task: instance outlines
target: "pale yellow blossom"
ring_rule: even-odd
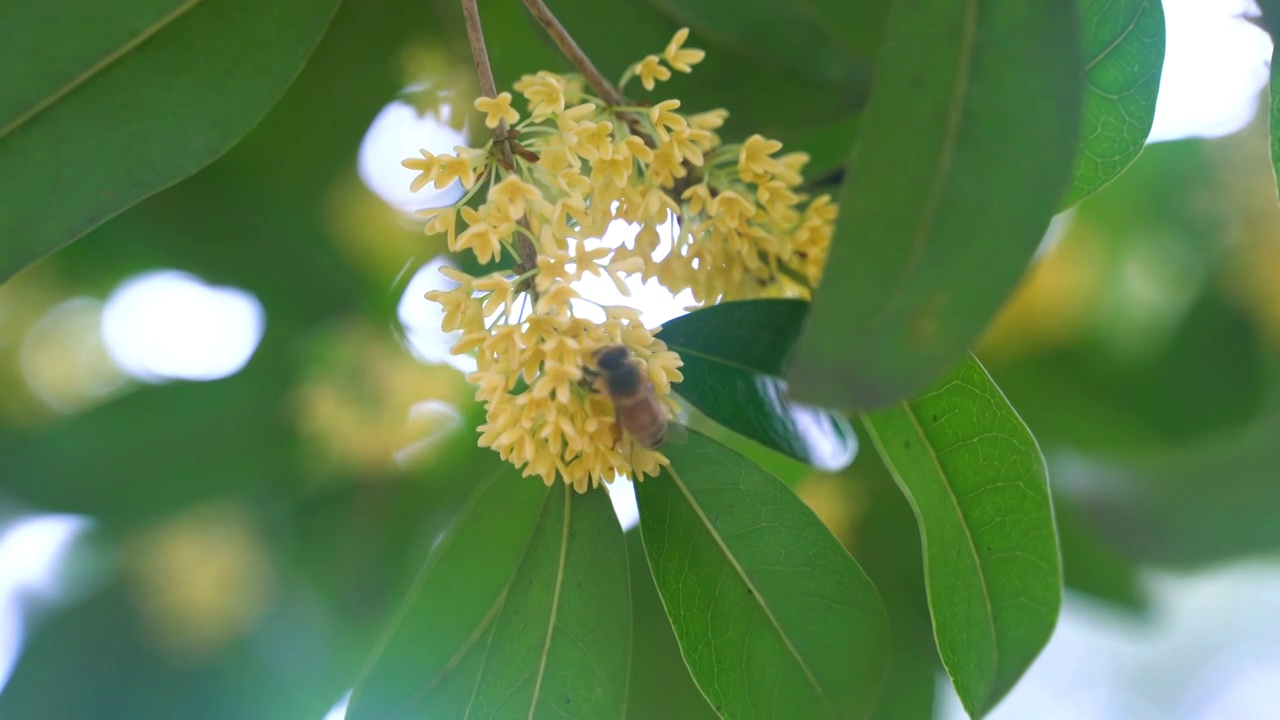
[[[705,57],[705,51],[694,48],[682,48],[689,35],[689,28],[683,26],[675,34],[664,50],[663,57],[672,68],[683,73],[692,73],[692,66],[700,63]]]
[[[653,90],[657,82],[671,79],[671,70],[662,65],[660,58],[656,55],[649,55],[632,67],[633,73],[640,78],[642,84],[646,90]]]
[[[519,119],[519,113],[511,107],[513,96],[508,92],[499,92],[496,97],[479,97],[474,102],[475,109],[486,114],[485,123],[486,127],[493,129],[498,127],[500,123],[504,121],[509,124],[515,124]]]

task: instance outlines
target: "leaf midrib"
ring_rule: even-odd
[[[905,414],[911,422],[932,465],[961,521],[960,524],[973,559],[984,601],[984,615],[991,633],[992,672],[998,674],[999,656],[999,649],[992,611],[993,607],[984,568],[965,515],[956,496],[947,474],[943,469],[937,454],[909,402],[902,400],[901,405]],[[982,699],[984,705],[992,689],[988,686]],[[948,672],[954,676],[949,667]]]
[[[764,370],[756,369],[724,358],[684,346],[676,344],[669,344],[668,348],[673,350],[682,355],[688,355],[696,357],[708,362],[718,364],[728,368],[739,370],[749,374],[766,376],[780,379],[783,375]],[[658,339],[662,339],[659,334]]]
[[[824,691],[787,634],[783,629],[768,606],[763,596],[758,590],[692,494],[674,467],[668,466],[667,470],[676,486],[684,496],[725,557],[748,588],[751,595],[756,601],[801,669],[828,711],[829,715],[833,714],[832,706]]]
[[[567,486],[564,490],[564,517],[562,525],[562,536],[556,577],[545,640],[538,666],[538,671],[528,715],[530,720],[534,717],[546,668],[557,619],[561,593],[565,572],[572,507],[572,494]]]
[[[357,691],[353,693],[348,707],[356,707],[360,698],[359,690],[371,674],[405,620],[422,590],[456,537],[462,524],[477,507],[480,499],[501,473],[502,468],[496,468],[492,473],[477,484],[453,523],[438,544],[431,552],[425,565],[406,593],[395,615],[375,647],[356,687]]]
[[[33,105],[26,112],[21,113],[6,125],[0,128],[0,139],[4,138],[37,115],[100,73],[115,62],[201,3],[204,0],[186,0],[183,3],[145,28],[132,38],[104,56],[66,83]]]
[[[1150,0],[1142,0],[1141,4],[1134,13],[1129,24],[1113,41],[1113,42],[1101,51],[1086,65],[1083,72],[1086,76],[1097,63],[1101,62],[1108,55],[1126,39],[1136,26],[1139,20],[1148,7]]]
[[[979,0],[966,0],[964,10],[964,21],[959,56],[956,63],[957,73],[943,135],[943,139],[932,180],[911,243],[907,261],[897,275],[892,289],[887,295],[888,301],[882,305],[882,311],[874,322],[875,328],[881,328],[902,296],[902,287],[920,261],[935,221],[946,181],[950,175],[963,119],[963,112],[970,88],[970,76],[975,42]]]

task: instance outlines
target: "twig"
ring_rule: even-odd
[[[462,0],[462,8],[473,60],[480,86],[481,94],[489,98],[495,98],[497,94],[496,85],[486,47],[476,0]],[[495,148],[498,148],[505,166],[510,167],[514,166],[508,140],[508,129],[505,120],[500,120],[498,126],[492,129],[492,135]]]
[[[553,41],[575,68],[582,74],[588,85],[600,98],[610,105],[618,106],[627,104],[626,99],[617,88],[605,78],[576,43],[542,0],[523,0],[524,4],[543,28],[547,31]]]
[[[473,60],[480,86],[481,93],[486,97],[493,98],[497,96],[496,84],[486,47],[476,0],[462,0],[462,8]],[[516,268],[516,274],[523,274],[537,267],[537,250],[526,234],[516,233],[514,237],[519,258]],[[514,168],[514,164],[508,127],[504,120],[500,120],[498,126],[492,129],[493,144],[499,153],[499,158],[505,168]],[[527,220],[523,217],[520,221],[528,231]]]

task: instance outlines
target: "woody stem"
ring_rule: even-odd
[[[482,95],[493,99],[497,94],[496,85],[485,42],[476,0],[462,0],[462,9],[472,55]],[[527,235],[518,233],[514,237],[518,257],[517,274],[523,274],[537,267],[537,253],[534,245]],[[502,166],[510,170],[514,165],[507,123],[501,120],[492,131],[493,144],[498,153]],[[522,218],[521,223],[528,222]]]
[[[546,31],[553,41],[578,72],[582,74],[591,90],[609,105],[618,106],[627,104],[625,98],[618,89],[603,76],[542,0],[523,0],[524,4],[538,22]]]

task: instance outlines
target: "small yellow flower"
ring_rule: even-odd
[[[666,143],[670,138],[667,130],[682,130],[687,128],[688,124],[684,117],[674,112],[682,105],[678,99],[668,99],[655,104],[649,110],[650,119],[660,140]]]
[[[420,149],[421,158],[409,158],[402,161],[402,166],[408,169],[416,170],[420,173],[411,181],[410,190],[415,193],[434,180],[440,168],[440,161],[435,155],[425,149]]]
[[[676,33],[663,51],[663,57],[673,69],[686,74],[692,72],[692,66],[701,62],[705,57],[705,51],[693,48],[682,48],[689,35],[689,27],[682,27]]]
[[[686,201],[690,213],[696,215],[702,214],[704,210],[711,202],[711,196],[710,189],[707,183],[703,182],[687,188],[682,195],[682,199]]]
[[[639,77],[645,89],[651,91],[655,88],[656,82],[669,80],[672,72],[666,67],[662,65],[659,56],[650,54],[632,67],[632,72]]]
[[[608,158],[602,158],[594,162],[592,168],[593,176],[599,176],[619,189],[626,187],[628,181],[634,165],[634,161],[628,145],[624,142],[618,142],[612,146]]]
[[[524,217],[528,205],[542,200],[542,194],[537,188],[523,181],[518,177],[512,175],[505,178],[492,186],[489,191],[487,206],[504,219],[514,221]]]
[[[670,140],[681,160],[686,161],[696,167],[703,166],[704,156],[699,146],[691,140],[691,131],[687,128],[673,130],[670,134]]]
[[[687,120],[690,126],[696,129],[709,131],[713,131],[721,128],[729,115],[728,111],[724,109],[715,109],[691,115]]]
[[[558,75],[545,71],[540,71],[533,75],[524,75],[513,87],[528,100],[531,119],[538,120],[562,112],[565,108],[565,91],[564,80]]]
[[[775,140],[768,139],[758,134],[753,134],[743,144],[739,153],[738,168],[740,178],[745,182],[764,182],[770,179],[775,170],[780,167],[778,161],[770,157],[776,152],[782,148],[782,143]]]
[[[570,138],[577,139],[573,134],[579,123],[587,121],[596,114],[597,106],[593,103],[583,103],[569,108],[555,116],[556,123],[568,146],[573,147]]]
[[[668,142],[660,145],[654,152],[649,165],[649,179],[660,186],[665,187],[671,187],[675,179],[684,178],[687,174],[687,170],[683,167],[683,162],[675,145]]]
[[[464,188],[469,189],[473,187],[478,177],[478,168],[484,164],[484,154],[474,149],[462,147],[454,147],[455,154],[436,156],[440,162],[440,166],[433,183],[436,189],[443,189],[455,180],[459,181]]]
[[[446,234],[446,243],[450,246],[455,245],[457,209],[454,205],[441,208],[430,208],[418,211],[418,215],[427,218],[424,230],[425,234],[429,235]]]
[[[465,231],[457,236],[455,244],[449,248],[453,251],[458,252],[469,249],[474,252],[479,262],[483,264],[490,262],[501,254],[502,248],[501,242],[504,235],[499,228],[493,225],[475,209],[464,206],[461,210],[462,219],[470,226]]]
[[[611,139],[614,127],[612,122],[605,121],[594,123],[585,122],[578,125],[574,131],[577,141],[573,146],[574,151],[582,158],[589,161],[593,161],[612,151]]]
[[[505,121],[509,124],[515,124],[519,119],[519,113],[510,106],[514,96],[505,91],[492,98],[481,96],[474,101],[475,109],[486,114],[485,125],[491,129],[497,128],[501,122]]]
[[[777,165],[773,171],[776,177],[791,187],[795,187],[803,183],[802,170],[811,158],[807,153],[797,151],[782,156],[777,159]]]

